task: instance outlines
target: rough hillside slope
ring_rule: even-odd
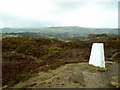
[[[111,80],[112,80],[111,78],[115,76],[118,76],[118,63],[112,62],[108,62],[107,60],[106,64],[106,68],[102,69],[104,68],[95,67],[86,63],[74,63],[63,65],[62,66],[57,68],[53,70],[49,70],[45,72],[39,72],[38,75],[24,82],[19,83],[13,87],[11,88],[109,88],[118,87],[118,84],[113,85]],[[117,83],[116,81],[115,83]]]

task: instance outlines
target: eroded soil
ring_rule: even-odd
[[[38,75],[24,82],[19,83],[13,87],[11,88],[113,88],[113,87],[110,83],[111,77],[114,76],[118,76],[118,63],[112,62],[106,62],[106,67],[105,69],[97,67],[92,66],[87,63],[74,63],[63,65],[62,66],[57,68],[53,70],[49,70],[44,72],[42,71],[39,72]]]

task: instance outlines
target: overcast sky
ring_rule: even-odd
[[[120,0],[0,0],[0,27],[9,27],[28,28],[38,28],[42,27],[59,26],[76,26],[85,27],[104,28],[117,28],[118,26],[118,1]]]

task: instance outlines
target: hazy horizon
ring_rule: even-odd
[[[94,27],[87,27],[75,26],[46,26],[44,27],[4,27],[0,28],[1,29],[8,28],[13,29],[11,28],[18,29],[34,29],[47,28],[53,28],[57,27],[55,28],[60,27],[74,27],[87,28],[100,29],[118,29],[118,27],[108,28],[110,27],[105,28],[99,27],[98,28]]]
[[[42,0],[44,1],[38,0],[0,0],[1,1],[0,6],[0,28],[8,27],[13,28],[36,28],[51,27],[70,26],[76,26],[88,28],[118,28],[118,2],[119,0],[77,0]]]

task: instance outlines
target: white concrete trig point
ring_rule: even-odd
[[[103,43],[93,43],[91,51],[90,59],[89,60],[89,64],[91,64],[95,66],[99,66],[100,67],[105,68],[105,62],[104,51],[104,47]]]

